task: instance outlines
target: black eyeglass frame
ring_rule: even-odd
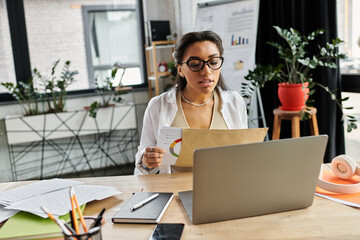
[[[204,68],[205,64],[211,69],[213,70],[217,70],[221,68],[223,64],[224,60],[224,57],[220,56],[214,56],[216,57],[212,57],[206,61],[199,59],[192,59],[185,61],[180,62],[180,64],[186,63],[190,70],[194,72],[198,72],[202,70]],[[193,60],[197,60],[203,62],[203,63],[202,67],[198,70],[196,71],[191,68],[189,64],[190,60],[191,61]],[[221,64],[218,68],[214,69],[214,68],[210,66],[209,61],[210,61],[215,58],[218,58],[222,60]]]

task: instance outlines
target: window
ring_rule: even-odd
[[[360,27],[356,24],[360,23],[360,13],[359,15],[360,7],[360,1],[356,0],[337,0],[338,14],[337,20],[338,22],[338,34],[340,39],[344,40],[344,44],[341,46],[340,51],[347,53],[348,58],[340,62],[341,74],[360,74]]]
[[[356,0],[337,0],[337,13],[338,31],[338,35],[340,39],[344,40],[344,45],[343,43],[339,51],[346,53],[348,58],[340,61],[340,70],[342,77],[342,85],[343,91],[360,93],[360,29],[358,25],[360,21],[360,15],[358,14],[360,10],[360,1]]]
[[[112,66],[116,63],[126,67],[126,70],[122,80],[122,85],[139,85],[144,84],[142,76],[142,58],[141,56],[142,46],[136,9],[134,5],[128,5],[124,6],[120,5],[110,6],[83,6],[84,27],[86,47],[89,80],[92,87],[95,87],[95,79],[99,79],[99,83],[111,74]],[[119,71],[117,74],[117,84],[123,72]]]
[[[20,81],[24,81],[30,77],[30,69],[36,68],[44,76],[50,76],[52,66],[57,60],[61,60],[56,72],[60,72],[61,68],[66,60],[71,61],[71,69],[79,72],[74,83],[67,89],[74,93],[94,91],[95,85],[94,79],[96,75],[99,79],[109,75],[112,66],[116,61],[127,67],[122,84],[137,87],[143,87],[147,86],[144,68],[145,60],[143,31],[142,0],[102,0],[100,5],[92,6],[80,5],[78,0],[61,1],[55,0],[40,1],[30,0],[13,1],[9,0],[0,0],[0,82],[19,82],[19,76],[24,76]],[[27,47],[29,52],[27,59],[18,54],[13,54],[13,50],[22,49],[19,45]],[[0,100],[13,100],[4,87],[0,86]],[[8,16],[21,23],[22,29],[15,24],[9,25]],[[9,14],[7,7],[10,3],[13,5]],[[21,64],[14,64],[18,59],[22,60]],[[86,1],[82,4],[93,3],[97,1]],[[14,34],[17,40],[12,43],[12,38]],[[28,66],[27,70],[22,66]],[[121,70],[117,74],[122,75]]]
[[[358,25],[360,22],[360,0],[337,0],[337,10],[338,34],[340,39],[344,40],[344,44],[340,49],[341,52],[345,52],[348,58],[340,61],[340,70],[342,78],[342,98],[349,97],[348,101],[344,102],[344,107],[354,107],[350,110],[346,110],[348,114],[350,114],[357,118],[358,122],[357,121],[358,129],[348,133],[345,126],[345,137],[346,153],[355,159],[360,159],[360,151],[359,147],[360,141],[360,29]]]

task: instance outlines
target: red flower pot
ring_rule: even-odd
[[[278,96],[280,101],[282,105],[278,107],[284,111],[298,111],[302,110],[305,106],[305,103],[309,96],[308,93],[309,93],[308,82],[303,83],[305,84],[299,84],[279,83],[278,86]]]

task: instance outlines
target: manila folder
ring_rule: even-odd
[[[212,147],[230,145],[242,144],[260,142],[264,140],[268,128],[254,128],[250,129],[224,129],[226,130],[218,129],[183,129],[183,133],[180,153],[175,166],[188,167],[193,167],[193,153],[195,149]]]

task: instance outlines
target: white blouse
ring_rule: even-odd
[[[149,171],[142,166],[142,157],[147,146],[157,146],[157,140],[160,128],[164,126],[169,127],[172,123],[178,110],[176,102],[176,97],[177,87],[175,87],[170,90],[162,94],[151,99],[145,111],[144,116],[142,132],[139,146],[135,158],[135,169],[134,174],[139,175],[143,174],[166,173],[171,173],[170,165],[162,165]],[[221,108],[221,112],[226,124],[229,129],[243,129],[247,128],[247,118],[246,105],[244,99],[235,91],[226,91],[218,88],[220,95],[222,104]]]

